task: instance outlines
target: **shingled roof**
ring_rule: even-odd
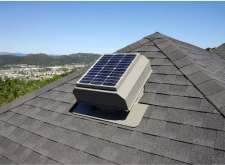
[[[221,45],[212,51],[215,53],[224,60],[225,60],[225,43],[224,43]]]
[[[138,52],[150,59],[153,71],[145,86],[145,92],[139,103],[150,105],[138,127],[134,128],[123,126],[75,115],[70,112],[76,103],[76,99],[72,93],[76,82],[80,77],[91,66],[88,66],[80,70],[20,98],[0,108],[0,164],[6,163],[31,164],[35,163],[42,164],[53,163],[66,164],[161,164],[213,164],[225,163],[225,121],[224,117],[225,113],[225,62],[217,55],[197,47],[174,39],[159,33],[155,33],[140,40],[117,51],[118,52]]]

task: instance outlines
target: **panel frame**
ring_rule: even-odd
[[[102,54],[100,58],[94,63],[78,81],[76,84],[76,86],[88,88],[100,89],[104,90],[117,91],[120,86],[121,85],[123,81],[129,73],[130,71],[133,67],[137,61],[140,57],[140,53],[106,53]],[[132,62],[131,62],[129,66],[123,74],[122,76],[115,86],[99,85],[92,84],[80,83],[80,82],[87,74],[95,65],[96,64],[97,64],[104,55],[125,55],[123,54],[127,55],[131,54],[135,54],[136,56]]]

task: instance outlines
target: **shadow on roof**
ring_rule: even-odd
[[[126,120],[127,117],[129,113],[129,111],[118,111],[114,112],[106,111],[101,110],[95,106],[94,106],[87,104],[80,103],[73,108],[73,113],[75,113],[79,115],[85,115],[91,117],[98,118],[106,120]]]

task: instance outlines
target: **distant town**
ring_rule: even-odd
[[[47,78],[51,78],[55,75],[60,75],[66,72],[68,72],[74,69],[78,69],[84,67],[85,65],[86,64],[74,63],[69,65],[65,65],[59,66],[59,65],[48,67],[40,66],[36,65],[20,64],[6,65],[3,67],[8,69],[4,69],[0,70],[0,78],[4,79],[5,78],[15,78],[31,80],[43,80]]]
[[[24,54],[20,53],[19,54],[19,55],[10,54],[6,52],[0,52],[0,77],[1,79],[10,78],[15,78],[31,80],[43,80],[49,78],[51,78],[56,75],[60,75],[66,72],[70,72],[72,70],[81,68],[90,63],[96,60],[100,57],[100,54],[88,53],[79,53],[67,55],[57,56],[50,56],[46,54],[42,53],[34,54],[30,54],[22,56],[20,56]]]

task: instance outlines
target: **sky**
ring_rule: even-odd
[[[23,53],[69,54],[81,52],[86,53],[97,53],[101,54],[114,52],[153,33],[158,32],[179,40],[195,45],[202,48],[212,47],[216,47],[225,42],[225,2],[117,2],[52,2],[45,2],[41,1],[37,2],[0,2],[0,52]]]

